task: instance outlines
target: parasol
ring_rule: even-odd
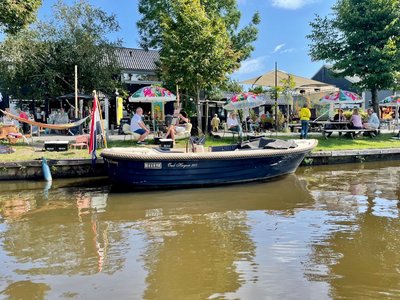
[[[227,102],[223,107],[225,109],[229,111],[243,109],[249,109],[263,105],[266,101],[258,95],[254,93],[250,92],[245,92],[247,93],[241,93],[234,96],[230,99]]]
[[[152,103],[152,113],[153,127],[155,130],[155,111],[157,111],[157,120],[161,116],[163,108],[163,103],[171,101],[175,101],[176,97],[173,93],[166,89],[162,87],[158,86],[147,86],[141,88],[134,93],[128,98],[129,102],[133,102]]]
[[[333,92],[321,98],[319,101],[320,104],[326,103],[329,104],[347,104],[351,103],[355,104],[358,103],[362,103],[364,100],[357,94],[353,92],[344,90],[338,90],[340,91]]]
[[[156,86],[147,86],[142,88],[141,88],[134,93],[129,97],[129,102],[144,102],[148,103],[157,102],[162,102],[175,101],[177,97],[168,90],[162,87]]]
[[[225,109],[229,111],[242,109],[242,110],[246,109],[248,110],[262,105],[265,104],[265,100],[258,95],[254,93],[250,92],[244,92],[246,93],[242,93],[232,96],[223,107]],[[246,131],[247,129],[247,122],[246,124]]]

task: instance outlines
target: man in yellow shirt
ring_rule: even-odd
[[[301,132],[300,139],[306,139],[307,137],[308,130],[310,118],[311,116],[311,112],[307,105],[308,104],[304,104],[302,109],[300,111],[301,130]]]
[[[220,119],[219,119],[217,114],[215,114],[211,121],[212,130],[215,132],[217,132],[219,127],[220,121]]]

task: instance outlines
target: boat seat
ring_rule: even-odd
[[[238,149],[238,144],[234,144],[234,145],[215,146],[213,146],[209,147],[210,151],[210,152],[214,152],[229,151],[236,151],[234,150]]]

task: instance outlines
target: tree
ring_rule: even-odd
[[[224,98],[226,92],[238,94],[243,92],[243,88],[239,83],[238,81],[229,79],[223,83],[220,87],[213,87],[209,90],[208,90],[206,95],[206,99],[213,100],[220,100]]]
[[[254,49],[252,44],[257,38],[258,31],[256,25],[260,24],[260,17],[258,12],[254,14],[251,22],[239,31],[238,29],[241,16],[240,12],[237,8],[237,0],[201,0],[200,3],[208,16],[216,16],[221,17],[229,34],[231,42],[232,48],[238,54],[238,60],[242,61],[248,58]],[[153,48],[162,48],[162,37],[164,29],[161,24],[165,18],[171,17],[174,13],[174,0],[139,0],[139,11],[142,17],[137,23],[140,36],[140,46],[146,49]]]
[[[358,85],[362,88],[371,90],[373,107],[378,111],[377,91],[392,87],[394,80],[394,72],[400,68],[400,0],[338,0],[332,9],[334,13],[332,18],[316,16],[315,20],[310,23],[312,30],[311,34],[307,36],[311,41],[310,54],[313,60],[325,60],[333,63],[333,68],[338,71],[340,76],[358,76],[362,79]]]
[[[393,93],[397,93],[395,92],[400,91],[400,71],[396,72],[395,71],[394,77],[394,81],[392,87]]]
[[[175,83],[194,94],[196,99],[197,114],[199,127],[201,127],[201,116],[199,111],[200,91],[210,89],[214,86],[218,86],[227,80],[227,74],[231,72],[238,67],[238,62],[239,54],[232,49],[230,39],[223,19],[215,15],[207,15],[206,10],[199,0],[177,0],[172,4],[170,15],[162,18],[162,47],[160,51],[160,73],[162,78],[169,82]]]
[[[31,23],[36,20],[36,13],[42,2],[41,0],[2,0],[0,3],[0,29],[2,29],[7,33],[14,34]]]
[[[63,94],[70,93],[74,90],[74,66],[78,65],[78,80],[80,89],[90,93],[94,89],[106,92],[113,91],[117,83],[112,77],[120,73],[115,58],[115,47],[118,43],[109,41],[104,37],[109,33],[118,30],[118,24],[114,15],[108,15],[100,9],[92,7],[85,0],[75,2],[72,6],[67,6],[61,0],[55,5],[52,20],[45,22],[36,22],[31,29],[26,29],[13,36],[8,36],[0,46],[0,56],[4,59],[0,60],[0,76],[3,80],[2,85],[15,97],[36,99],[59,96]]]
[[[258,94],[262,94],[270,92],[269,91],[269,90],[264,88],[263,86],[256,86],[249,88],[249,90],[247,91],[252,92]]]

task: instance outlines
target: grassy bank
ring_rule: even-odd
[[[321,136],[316,138],[319,142],[317,148],[313,151],[331,150],[365,149],[388,148],[400,148],[400,140],[396,140],[390,139],[393,134],[382,134],[374,138],[361,136],[354,140],[345,138],[332,137],[326,140]],[[79,150],[70,150],[63,152],[48,152],[42,151],[43,143],[38,143],[32,146],[22,144],[12,145],[12,147],[16,150],[15,153],[9,154],[0,154],[0,162],[6,162],[21,161],[39,159],[42,157],[46,157],[48,159],[65,159],[90,158],[90,156],[87,149]],[[218,139],[212,139],[211,137],[206,140],[206,147],[211,146],[224,145],[233,143],[232,138]],[[135,142],[129,141],[109,141],[109,147],[130,147],[135,145]],[[176,146],[178,148],[185,148],[185,141],[179,140]],[[288,139],[288,136],[275,136],[276,135],[270,137],[272,138]],[[7,143],[3,143],[2,145],[7,145]],[[100,153],[101,149],[97,152]]]

